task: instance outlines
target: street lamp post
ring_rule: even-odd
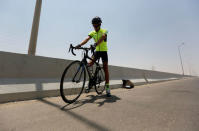
[[[181,54],[180,47],[184,45],[184,43],[182,43],[182,44],[178,46],[178,48],[180,59],[182,70],[182,74],[184,77],[184,71],[182,59]]]
[[[42,0],[37,0],[36,2],[34,16],[32,26],[31,34],[29,44],[28,54],[31,55],[35,55],[37,42],[38,32],[39,26],[40,16],[41,10]]]

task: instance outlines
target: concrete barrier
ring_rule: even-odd
[[[59,96],[59,83],[63,72],[67,65],[69,65],[73,60],[68,60],[52,58],[45,57],[39,56],[31,56],[23,54],[19,54],[6,52],[0,52],[0,102],[5,102],[17,100],[21,100],[39,98],[50,96]],[[149,80],[149,82],[161,80],[177,79],[182,78],[182,75],[155,71],[145,70],[115,66],[109,65],[110,79],[110,83],[112,88],[116,88],[121,87],[122,83],[122,79],[130,79],[136,84],[134,85],[139,85],[139,83],[145,83]]]
[[[60,78],[61,75],[63,71],[68,64],[72,62],[72,60],[68,60],[38,56],[31,56],[23,54],[10,53],[6,52],[0,52],[0,78]],[[154,79],[169,78],[174,77],[178,78],[182,77],[182,75],[170,73],[154,71],[131,68],[115,66],[110,65],[109,67],[110,77],[112,79],[120,79],[125,78],[123,79],[140,78],[145,78],[143,77]]]
[[[62,73],[66,66],[70,64],[73,60],[68,60],[52,58],[37,56],[31,56],[23,54],[10,53],[6,52],[0,52],[0,79],[3,78],[15,78],[19,79],[23,78],[33,78],[31,79],[37,78],[35,79],[42,78],[48,79],[56,78],[60,78]],[[180,78],[183,76],[182,75],[163,72],[154,71],[131,68],[115,66],[110,65],[109,68],[110,75],[110,79],[114,80],[129,79],[133,79],[131,78],[138,79],[156,79],[175,78]]]
[[[68,64],[72,62],[73,61],[69,60],[50,58],[37,56],[31,56],[23,54],[19,54],[4,52],[0,52],[0,78],[59,78],[64,69]]]

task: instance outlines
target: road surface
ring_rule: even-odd
[[[187,78],[189,79],[178,80],[160,83],[137,86],[133,89],[118,89],[112,90],[113,98],[107,98],[104,96],[97,96],[96,93],[91,93],[83,95],[79,98],[79,101],[74,104],[68,105],[62,101],[60,97],[47,98],[39,100],[34,100],[1,104],[0,105],[0,131],[62,131],[79,130],[83,131],[94,130],[103,130],[126,131],[199,131],[199,78]]]

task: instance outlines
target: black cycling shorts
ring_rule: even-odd
[[[102,58],[103,63],[104,62],[108,62],[108,56],[107,51],[96,51],[94,54],[94,59],[97,60],[101,58]]]

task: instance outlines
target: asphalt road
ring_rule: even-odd
[[[82,95],[77,103],[69,105],[63,102],[60,97],[48,98],[39,100],[35,100],[18,102],[13,102],[4,104],[0,104],[0,131],[62,131],[79,130],[83,131],[94,130],[103,130],[126,131],[199,131],[199,78],[190,78],[188,79],[178,80],[160,83],[138,86],[133,89],[117,89],[112,91],[113,98],[107,98],[104,96],[97,96],[96,93],[91,93],[86,95]]]

